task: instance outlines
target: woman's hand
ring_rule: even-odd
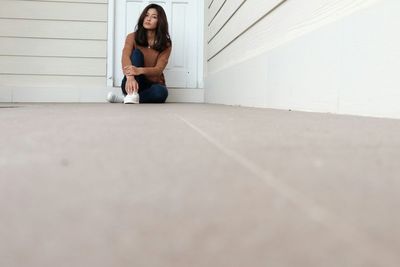
[[[124,67],[124,74],[127,75],[135,75],[135,76],[143,74],[142,72],[142,68],[139,68],[132,65]]]
[[[128,95],[130,95],[134,93],[134,92],[138,92],[139,88],[139,86],[137,82],[133,76],[127,76],[127,81],[125,85],[125,89]]]

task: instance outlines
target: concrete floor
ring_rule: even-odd
[[[168,104],[157,105],[87,104],[0,104],[0,266],[5,267],[197,267],[293,267],[400,266],[400,178],[400,120],[381,119],[199,104]]]

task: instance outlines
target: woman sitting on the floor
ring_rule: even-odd
[[[123,99],[110,92],[107,98],[108,101],[114,103],[164,103],[168,95],[168,91],[165,82],[163,72],[168,62],[172,47],[172,45],[168,30],[168,24],[166,15],[162,7],[156,4],[149,4],[143,11],[138,21],[135,32],[128,34],[122,54],[122,67],[124,75],[121,86],[124,97]]]

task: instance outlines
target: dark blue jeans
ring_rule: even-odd
[[[146,79],[145,75],[139,75],[134,77],[138,83],[139,89],[140,103],[164,103],[168,96],[168,90],[164,85],[160,84],[152,83]],[[135,49],[131,55],[131,61],[133,66],[138,67],[144,67],[144,58],[143,54],[139,49]],[[121,88],[124,95],[128,95],[125,89],[125,86],[127,79],[125,75],[121,84]]]

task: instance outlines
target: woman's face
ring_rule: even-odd
[[[156,9],[152,8],[150,8],[147,12],[143,22],[143,27],[147,30],[154,30],[157,28],[158,18],[158,14]]]

